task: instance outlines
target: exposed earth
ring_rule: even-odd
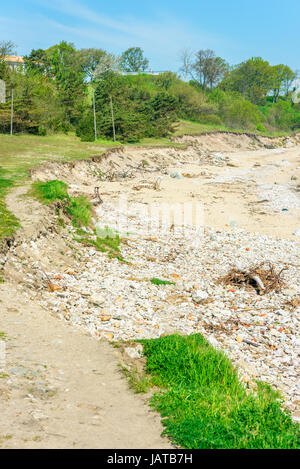
[[[71,195],[84,194],[94,201],[94,224],[119,230],[122,238],[121,251],[126,264],[73,240],[74,229],[58,227],[56,211],[24,195],[30,186],[16,188],[7,195],[7,206],[19,219],[22,226],[1,257],[6,282],[0,285],[0,331],[6,334],[6,360],[0,381],[0,446],[8,448],[169,448],[172,444],[160,436],[162,429],[159,416],[148,408],[147,398],[132,394],[117,365],[127,360],[107,342],[159,336],[171,332],[190,333],[201,332],[215,346],[225,351],[239,368],[244,384],[252,388],[255,378],[263,379],[282,391],[286,406],[293,414],[295,420],[299,420],[299,336],[300,274],[299,230],[300,208],[300,138],[268,138],[221,133],[212,135],[176,138],[183,148],[148,148],[128,147],[111,150],[96,158],[65,163],[57,162],[47,163],[31,171],[32,180],[60,179],[68,183]],[[281,290],[259,295],[254,288],[236,287],[216,282],[233,267],[245,269],[269,261],[279,273],[284,268],[282,279],[285,286]],[[201,208],[200,223],[177,221],[174,207],[163,209],[161,203],[174,204],[189,203]],[[172,281],[175,285],[157,286],[149,281],[153,277]],[[162,215],[155,220],[148,209],[151,205]],[[99,187],[102,204],[95,200],[95,187]],[[49,278],[58,288],[49,292]]]

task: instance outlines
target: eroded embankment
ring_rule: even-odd
[[[31,170],[31,178],[45,180],[56,178],[60,178],[71,184],[74,179],[79,182],[88,176],[91,183],[95,181],[104,180],[114,181],[123,178],[136,176],[138,170],[154,172],[155,165],[160,168],[178,164],[182,159],[185,163],[198,161],[202,164],[211,163],[225,165],[225,161],[214,152],[234,152],[293,147],[300,143],[300,135],[293,137],[266,137],[247,134],[240,134],[225,132],[217,132],[194,136],[186,135],[174,138],[175,142],[186,144],[184,148],[170,147],[143,148],[139,147],[124,147],[108,150],[101,155],[86,159],[69,162],[51,162]],[[149,162],[152,163],[149,169]]]

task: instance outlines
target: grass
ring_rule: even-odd
[[[271,133],[265,132],[252,131],[248,131],[244,129],[233,129],[222,125],[206,124],[185,120],[180,120],[175,126],[175,131],[173,135],[175,136],[188,135],[199,135],[205,133],[224,131],[235,133],[247,133],[265,136],[276,137],[289,135],[289,133],[284,131]]]
[[[62,181],[58,180],[52,180],[47,182],[35,181],[31,187],[30,194],[39,200],[39,201],[48,205],[58,200],[63,200],[69,198],[67,190],[67,184]]]
[[[147,393],[153,386],[154,385],[152,381],[150,376],[141,376],[137,368],[135,368],[131,370],[129,370],[125,367],[123,367],[122,370],[123,373],[128,379],[129,386],[133,389],[135,393]]]
[[[35,181],[32,185],[28,195],[36,198],[41,202],[47,205],[57,201],[63,201],[63,211],[70,216],[74,227],[79,227],[83,226],[86,227],[90,224],[91,216],[91,204],[86,197],[82,196],[73,198],[68,195],[68,185],[62,181],[58,180],[52,180],[45,182],[39,181]],[[58,221],[59,225],[63,226],[63,219],[58,216]],[[58,210],[58,215],[60,215],[60,210]]]
[[[19,226],[19,223],[16,217],[9,211],[7,209],[5,202],[5,197],[9,189],[15,184],[16,178],[15,176],[8,173],[8,172],[0,168],[0,241],[4,238],[8,238],[12,236],[12,235]]]
[[[19,170],[25,171],[46,161],[53,160],[68,160],[80,158],[88,158],[92,156],[98,155],[110,148],[120,146],[120,142],[114,142],[99,138],[94,142],[83,142],[73,133],[63,134],[40,136],[25,134],[16,135],[12,136],[4,134],[0,134],[0,167],[14,171]],[[181,146],[183,145],[171,141],[172,136],[177,136],[185,134],[198,135],[202,133],[219,131],[244,132],[244,130],[230,129],[223,126],[206,124],[184,120],[180,120],[175,125],[175,133],[169,137],[161,138],[147,138],[143,139],[137,144],[130,145],[143,147],[162,146]],[[275,134],[262,134],[271,136],[288,135],[284,132],[278,132]]]
[[[106,140],[99,140],[96,142],[82,142],[73,133],[67,134],[61,134],[45,136],[39,136],[23,134],[13,136],[0,134],[0,166],[12,170],[18,169],[27,170],[42,163],[42,162],[52,160],[68,160],[80,158],[86,158],[100,154],[115,145],[114,143]]]
[[[77,229],[77,234],[81,237],[75,237],[74,240],[86,246],[93,246],[97,250],[107,253],[109,258],[116,258],[121,262],[128,263],[122,256],[120,248],[120,242],[121,242],[119,234],[115,233],[113,237],[112,235],[113,231],[109,229],[103,230],[104,235],[98,236],[99,230],[95,230],[94,235],[85,233]]]
[[[61,216],[61,210],[71,218],[72,224],[76,228],[76,235],[73,240],[87,246],[92,246],[99,251],[107,253],[109,258],[116,258],[122,262],[126,262],[121,255],[120,246],[120,238],[119,234],[108,228],[101,230],[98,228],[92,232],[85,231],[82,227],[89,227],[92,215],[92,206],[89,200],[84,196],[74,197],[70,197],[68,193],[68,185],[62,181],[58,180],[52,180],[47,182],[35,181],[32,185],[28,195],[36,198],[41,202],[47,205],[58,201],[62,202],[62,208],[57,208],[57,221],[59,226],[65,227],[64,219]]]
[[[165,428],[164,433],[170,437],[175,444],[187,449],[264,449],[271,448],[282,449],[299,448],[299,425],[292,422],[290,414],[282,410],[279,394],[266,384],[258,382],[256,392],[247,390],[240,381],[236,370],[227,356],[213,348],[200,334],[186,336],[173,335],[151,340],[141,340],[146,358],[146,378],[140,386],[145,387],[151,379],[151,384],[159,387],[160,391],[155,393],[151,399],[151,406],[161,413]],[[133,376],[133,385],[137,379]]]
[[[74,134],[64,135],[50,135],[45,137],[30,135],[17,135],[13,136],[1,134],[0,137],[0,242],[5,238],[11,237],[20,225],[17,219],[7,208],[5,202],[5,198],[8,191],[17,184],[21,184],[24,179],[28,177],[28,170],[48,160],[69,160],[79,158],[86,158],[100,154],[112,146],[112,142],[100,140],[96,142],[82,142]],[[78,216],[79,208],[82,202],[74,203],[71,209],[73,213],[74,220],[87,216],[86,211]]]
[[[74,227],[86,226],[85,227],[89,226],[91,219],[91,210],[92,206],[88,199],[84,196],[80,196],[75,198],[69,198],[69,205],[67,205],[65,209],[71,217],[72,221]]]
[[[174,284],[176,283],[172,282],[166,280],[162,280],[157,278],[153,278],[149,280],[151,281],[150,282],[155,285],[176,285]]]

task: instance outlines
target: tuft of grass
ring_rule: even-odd
[[[141,340],[146,358],[146,372],[152,384],[160,387],[161,391],[154,394],[150,401],[152,406],[161,413],[165,427],[164,434],[168,435],[176,445],[189,449],[284,449],[299,448],[299,425],[293,422],[289,413],[281,408],[282,402],[278,393],[265,383],[257,382],[257,392],[247,390],[240,381],[236,370],[227,356],[221,352],[216,350],[199,334],[187,336],[174,335],[148,340]]]
[[[107,253],[109,258],[115,258],[122,262],[127,263],[127,261],[123,258],[121,253],[120,246],[121,240],[118,232],[115,231],[108,227],[102,229],[97,226],[93,234],[85,231],[80,228],[76,230],[77,237],[72,238],[76,241],[86,246],[92,246],[99,251]]]
[[[69,199],[67,188],[67,184],[62,181],[58,180],[52,180],[46,182],[36,181],[33,183],[29,194],[30,195],[35,197],[41,202],[48,205],[58,200],[62,200]]]
[[[135,368],[131,370],[129,370],[125,367],[123,367],[122,370],[124,374],[128,379],[129,386],[132,388],[135,393],[147,393],[153,386],[153,384],[150,376],[141,376],[139,373],[137,368]]]
[[[164,280],[157,278],[153,278],[149,281],[153,284],[156,285],[175,285],[175,282],[171,282],[166,280]]]
[[[63,211],[70,216],[74,227],[88,226],[90,224],[92,212],[92,206],[89,200],[84,196],[74,197],[70,197],[68,193],[68,186],[65,182],[58,180],[52,180],[45,182],[35,181],[32,185],[28,195],[36,198],[41,202],[47,205],[59,201],[63,202]],[[62,227],[64,223],[62,218],[58,216],[58,222]],[[57,214],[60,215],[60,210],[57,210]]]
[[[93,238],[85,235],[84,237],[75,237],[74,240],[86,246],[92,246],[99,251],[107,253],[109,258],[116,258],[121,262],[128,263],[122,256],[120,248],[120,238],[118,234],[113,237],[108,236],[102,237],[97,236]]]
[[[5,198],[8,191],[16,182],[16,175],[10,173],[1,168],[0,169],[0,241],[4,238],[9,238],[16,230],[20,225],[18,220],[7,208],[5,202]]]
[[[2,372],[0,372],[0,379],[4,379],[8,377],[10,376],[6,373]]]
[[[69,205],[65,209],[70,215],[72,219],[73,226],[77,227],[84,226],[89,226],[91,219],[91,212],[92,206],[89,200],[84,196],[80,196],[75,198],[69,198]]]

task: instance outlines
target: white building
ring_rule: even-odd
[[[7,55],[4,59],[7,64],[8,65],[13,69],[19,66],[24,66],[24,60],[22,56],[11,55]]]

